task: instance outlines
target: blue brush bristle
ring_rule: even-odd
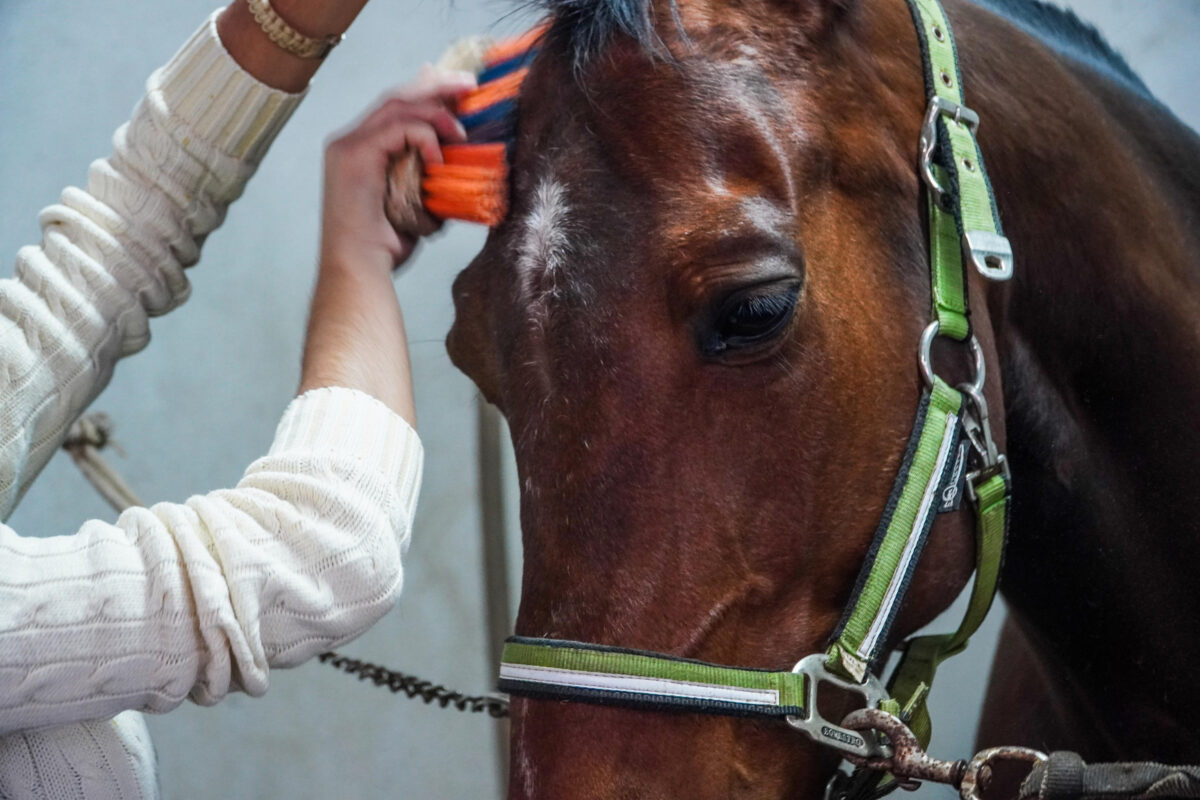
[[[517,108],[516,99],[509,99],[472,114],[461,117],[460,121],[467,133],[469,142],[475,143],[482,142],[509,141],[515,133],[515,117]]]
[[[495,80],[529,65],[537,53],[537,49],[532,49],[522,54],[490,66],[479,73],[478,78],[479,86]]]

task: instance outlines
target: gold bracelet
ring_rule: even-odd
[[[313,59],[323,59],[344,37],[340,34],[333,34],[320,38],[308,37],[291,27],[271,6],[269,0],[246,0],[253,17],[262,30],[272,42],[285,51],[300,58]]]

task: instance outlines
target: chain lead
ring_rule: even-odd
[[[403,693],[410,698],[419,698],[427,704],[435,703],[444,708],[453,705],[457,710],[472,713],[485,712],[493,718],[506,718],[509,714],[509,700],[503,696],[493,695],[471,696],[402,672],[394,671],[375,664],[343,656],[332,651],[318,655],[318,660],[375,685],[388,688],[394,693]]]

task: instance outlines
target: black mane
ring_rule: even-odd
[[[1056,51],[1072,57],[1120,81],[1141,94],[1150,95],[1149,90],[1124,59],[1093,26],[1080,19],[1074,12],[1040,0],[970,0],[975,4],[992,11],[1029,33]]]
[[[1148,96],[1148,89],[1126,62],[1093,26],[1083,21],[1072,12],[1041,0],[971,0],[976,4],[1001,16],[1034,36],[1052,49],[1081,61],[1121,81],[1132,89]],[[660,42],[655,31],[651,13],[653,0],[533,0],[555,16],[553,37],[567,52],[575,65],[582,65],[599,52],[608,40],[617,35],[627,35],[649,51],[660,50]],[[674,12],[676,0],[665,0]]]

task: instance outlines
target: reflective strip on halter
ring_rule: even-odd
[[[883,636],[898,606],[904,587],[923,546],[923,540],[935,514],[934,500],[943,484],[946,470],[950,465],[949,458],[958,440],[958,415],[948,412],[943,426],[942,437],[934,467],[926,483],[919,508],[898,563],[893,571],[881,608],[856,652],[861,659],[870,660],[872,654],[883,641]]]
[[[924,395],[918,410],[912,435],[873,543],[865,560],[849,604],[834,635],[830,655],[853,678],[861,681],[883,651],[892,624],[898,612],[935,516],[934,500],[956,480],[954,472],[959,460],[950,454],[957,454],[961,430],[959,420],[963,402],[961,394],[936,378],[932,390]]]
[[[517,695],[654,709],[668,709],[734,716],[803,717],[806,678],[803,674],[721,666],[647,652],[558,640],[512,637],[505,645],[500,672],[499,689]]]

